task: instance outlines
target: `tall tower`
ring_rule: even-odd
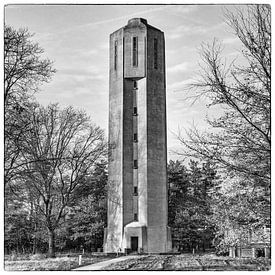
[[[109,159],[108,204],[108,225],[105,233],[104,252],[114,252],[127,250],[159,253],[171,251],[171,235],[168,226],[167,171],[166,106],[165,61],[165,48],[163,32],[149,25],[145,19],[139,18],[128,20],[128,24],[110,35],[109,108],[109,142],[110,146]]]

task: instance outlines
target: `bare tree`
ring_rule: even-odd
[[[92,173],[95,164],[103,158],[107,152],[107,146],[104,136],[104,132],[98,127],[92,126],[88,116],[84,112],[75,110],[71,107],[62,110],[55,104],[45,108],[40,106],[33,109],[32,116],[30,119],[31,129],[25,133],[22,143],[22,169],[20,176],[24,183],[26,193],[32,198],[32,202],[39,213],[40,218],[48,232],[49,248],[49,255],[54,257],[54,241],[55,231],[64,219],[68,211],[78,186],[85,182],[87,176]]]
[[[31,104],[30,99],[31,95],[38,90],[39,85],[50,80],[51,76],[55,71],[52,67],[52,62],[47,59],[42,59],[43,50],[38,44],[31,41],[32,36],[27,29],[22,29],[16,30],[9,26],[5,26],[4,35],[4,88],[5,126],[5,184],[11,181],[18,173],[18,162],[20,159],[20,141],[24,132],[28,130],[29,124],[27,119],[28,115],[28,110]]]
[[[212,133],[201,133],[195,128],[189,130],[187,140],[180,135],[179,139],[185,147],[184,155],[206,159],[217,163],[229,177],[238,177],[239,183],[247,191],[248,205],[252,211],[256,211],[256,219],[262,224],[270,223],[270,172],[271,150],[271,35],[271,11],[269,5],[250,5],[238,9],[234,12],[226,11],[226,19],[243,45],[242,54],[245,62],[238,66],[236,61],[227,66],[221,55],[222,51],[220,44],[214,41],[212,45],[202,45],[202,58],[205,64],[200,79],[192,85],[197,97],[206,96],[211,102],[210,106],[218,105],[224,110],[224,114],[218,118],[212,120],[208,119],[208,123],[213,129]]]
[[[41,56],[44,51],[38,44],[31,41],[32,36],[27,29],[22,29],[16,30],[9,26],[5,26],[4,37],[4,64],[5,74],[4,78],[5,88],[4,99],[5,107],[13,103],[15,99],[27,93],[36,92],[40,83],[49,81],[51,76],[55,71],[52,67],[52,62],[48,59],[42,59]]]

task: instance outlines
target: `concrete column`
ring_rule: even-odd
[[[232,247],[229,248],[229,256],[235,258],[236,256],[235,249],[236,248],[232,246]]]
[[[235,251],[236,251],[236,255],[234,256],[238,257],[241,257],[241,247],[237,247]]]
[[[252,258],[256,258],[256,251],[254,246],[252,249]]]
[[[265,247],[264,250],[265,254],[265,258],[271,258],[271,248],[269,247]]]

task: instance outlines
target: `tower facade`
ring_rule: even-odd
[[[171,250],[171,235],[168,226],[167,175],[166,102],[165,73],[165,45],[163,32],[149,25],[145,19],[139,18],[128,20],[128,24],[110,35],[109,106],[109,165],[108,194],[108,225],[105,231],[104,246],[104,252],[113,252],[129,250],[153,253],[167,252]]]

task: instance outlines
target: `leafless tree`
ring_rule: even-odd
[[[4,37],[4,64],[5,74],[4,78],[5,88],[4,99],[5,107],[13,103],[15,99],[27,93],[36,92],[40,83],[49,81],[51,76],[55,71],[52,67],[52,63],[50,60],[40,58],[44,51],[38,44],[31,41],[32,36],[27,29],[22,29],[16,30],[9,26],[5,26]]]
[[[92,126],[88,116],[82,111],[77,111],[70,107],[62,110],[56,104],[45,107],[40,106],[33,109],[30,121],[30,130],[25,133],[21,145],[23,162],[20,175],[21,179],[18,184],[24,184],[24,189],[28,196],[32,198],[32,203],[39,213],[39,217],[48,231],[49,247],[49,255],[54,257],[54,239],[55,231],[64,219],[68,211],[75,192],[78,188],[92,172],[96,163],[106,156],[107,152],[107,146],[104,136],[104,132],[98,127]]]
[[[202,58],[205,65],[202,71],[201,78],[190,87],[194,89],[196,98],[204,96],[211,100],[210,106],[218,105],[225,111],[221,117],[207,121],[214,131],[201,133],[195,127],[187,132],[188,138],[178,135],[185,148],[183,154],[209,160],[218,164],[229,177],[237,176],[247,188],[252,210],[257,209],[258,218],[265,223],[270,223],[270,176],[271,146],[271,11],[269,5],[248,5],[237,9],[234,13],[227,11],[225,15],[227,23],[232,27],[243,46],[242,55],[245,61],[239,66],[236,61],[227,66],[225,60],[222,56],[222,46],[215,40],[212,45],[202,45]]]
[[[31,95],[38,90],[39,85],[50,80],[51,76],[55,71],[52,67],[52,63],[50,60],[42,58],[43,50],[38,44],[31,41],[32,36],[27,29],[22,29],[16,30],[9,26],[5,26],[4,35],[4,88],[5,126],[5,156],[4,160],[5,164],[5,184],[11,181],[18,173],[18,160],[20,160],[20,141],[24,132],[28,130],[29,124],[27,119],[28,115],[28,110],[31,104],[30,99]]]

